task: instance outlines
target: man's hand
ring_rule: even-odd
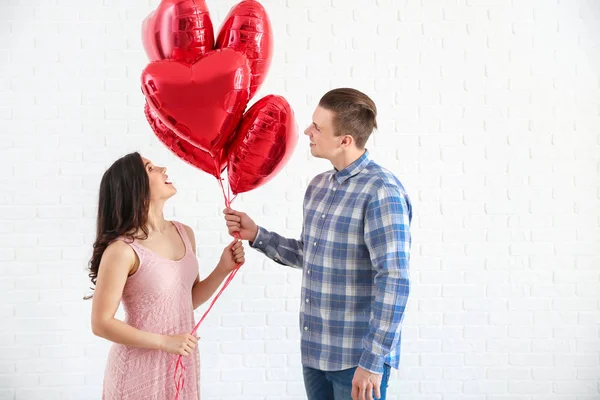
[[[360,367],[357,367],[352,382],[352,400],[373,400],[373,391],[375,391],[375,398],[379,399],[381,395],[380,392],[380,387],[382,379],[382,374],[376,374],[365,370]]]
[[[237,233],[239,234],[241,239],[253,242],[257,235],[258,231],[258,227],[250,217],[245,213],[236,211],[230,208],[224,210],[226,223],[230,235],[233,236]]]

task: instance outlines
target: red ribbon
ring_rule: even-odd
[[[236,267],[228,276],[223,285],[211,302],[208,308],[201,318],[195,326],[191,333],[193,335],[197,330],[208,314],[218,299],[233,279],[239,270],[242,264],[240,262]],[[178,355],[176,359],[175,358],[176,365],[174,373],[174,377],[176,388],[175,400],[179,400],[180,393],[183,388],[185,381],[184,372],[185,374],[185,367],[182,361],[182,355]],[[231,194],[228,187],[227,195],[221,178],[217,178],[222,190],[226,207],[229,208],[236,197],[231,198]],[[241,236],[236,232],[234,235],[238,240]]]

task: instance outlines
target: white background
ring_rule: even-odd
[[[368,145],[374,159],[400,177],[413,201],[412,291],[405,319],[402,368],[391,377],[390,400],[600,400],[600,179],[600,2],[589,0],[263,0],[274,26],[275,50],[271,71],[256,99],[271,93],[284,95],[292,105],[302,132],[321,95],[333,87],[350,86],[367,92],[378,104],[380,128]],[[202,277],[210,273],[228,239],[221,216],[223,201],[215,179],[178,160],[156,140],[144,119],[139,74],[148,62],[141,44],[141,22],[158,3],[154,0],[0,0],[0,252],[0,400],[99,400],[108,343],[91,334],[86,267],[94,237],[97,194],[101,174],[116,158],[136,149],[160,165],[166,165],[179,193],[167,205],[166,214],[195,228]],[[247,263],[201,327],[202,399],[305,399],[300,370],[297,324],[300,272],[274,264],[251,250]],[[300,234],[303,190],[312,176],[330,167],[326,161],[310,159],[307,139],[302,135],[290,164],[272,182],[239,198],[234,204],[270,229],[296,238]],[[235,1],[211,0],[210,5],[215,31]]]

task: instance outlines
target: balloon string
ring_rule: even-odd
[[[197,330],[208,314],[218,299],[234,278],[242,264],[240,262],[233,271],[231,271],[222,287],[211,302],[208,308],[195,326],[191,333],[193,335]],[[184,377],[185,367],[182,361],[182,355],[178,355],[176,359],[176,365],[174,373],[174,377],[176,388],[175,400],[179,400],[180,393],[183,387],[185,381]],[[223,193],[225,203],[228,209],[237,196],[236,194],[232,199],[229,190],[227,195],[225,189],[223,183],[223,178],[217,178]],[[241,239],[238,231],[234,235],[237,239]],[[215,159],[215,166],[217,171],[219,170]],[[173,363],[170,364],[169,371],[170,369]]]

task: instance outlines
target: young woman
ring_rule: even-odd
[[[168,180],[166,168],[157,166],[137,153],[131,153],[116,161],[104,174],[100,186],[96,239],[93,248],[89,275],[95,287],[92,310],[92,329],[94,334],[114,342],[110,350],[104,380],[102,400],[174,399],[176,389],[174,371],[176,355],[181,355],[185,371],[185,381],[180,393],[180,400],[199,400],[199,358],[196,346],[198,338],[190,334],[195,324],[193,310],[211,297],[229,273],[245,260],[241,241],[235,240],[225,248],[218,264],[212,273],[204,280],[199,280],[194,234],[189,227],[179,222],[164,220],[163,209],[165,202],[176,193],[176,189]],[[125,321],[116,320],[115,314],[122,301],[126,316]]]

